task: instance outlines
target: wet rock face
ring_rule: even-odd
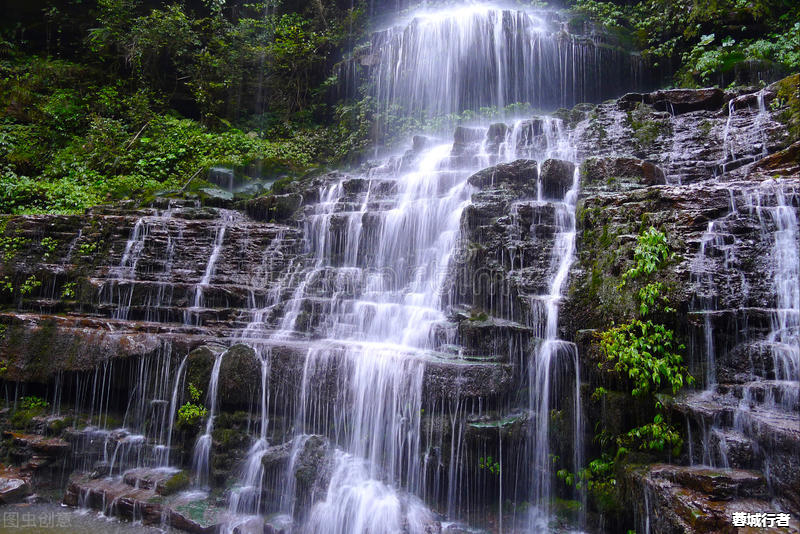
[[[619,157],[615,158],[591,158],[585,161],[581,167],[582,180],[586,187],[593,189],[600,188],[612,191],[666,184],[664,172],[658,167],[652,163],[636,159]]]
[[[333,460],[332,456],[333,446],[326,437],[319,435],[298,436],[293,441],[270,447],[262,458],[262,464],[265,469],[265,476],[283,480],[288,476],[293,477],[296,503],[299,514],[304,516],[314,503],[325,498],[325,491],[329,483]],[[270,497],[280,500],[282,495],[275,495]]]
[[[775,513],[775,508],[768,498],[769,494],[764,476],[756,472],[730,469],[714,469],[702,467],[689,467],[666,465],[655,465],[649,468],[631,469],[626,473],[624,483],[626,491],[639,519],[639,529],[648,524],[651,533],[674,533],[737,532],[737,528],[732,523],[732,513],[745,510],[750,513]]]
[[[635,316],[635,297],[616,291],[622,274],[631,264],[637,234],[650,224],[664,230],[675,256],[661,278],[678,313],[674,327],[692,351],[687,357],[701,386],[707,371],[713,371],[718,385],[712,395],[687,395],[670,404],[671,415],[687,429],[687,450],[675,462],[726,465],[729,469],[657,466],[630,474],[622,506],[650,519],[653,532],[724,532],[737,505],[765,511],[771,496],[800,511],[797,486],[799,445],[796,390],[783,385],[775,354],[793,348],[768,337],[778,316],[772,274],[777,223],[768,211],[782,194],[797,213],[797,142],[791,144],[774,113],[758,113],[771,94],[727,94],[713,89],[627,95],[617,102],[567,111],[580,156],[577,249],[566,299],[560,303],[560,338],[577,343],[585,403],[598,383],[595,331]],[[322,331],[330,303],[322,297],[302,301],[296,325],[304,338],[257,343],[241,336],[260,309],[257,336],[267,339],[279,326],[305,266],[313,263],[303,228],[325,188],[342,182],[342,209],[367,203],[364,232],[375,232],[381,223],[375,212],[393,208],[398,183],[329,173],[228,210],[180,203],[140,209],[125,205],[98,208],[84,216],[28,216],[9,219],[4,234],[28,241],[0,266],[0,274],[21,283],[32,275],[43,282],[28,295],[0,293],[7,310],[0,314],[0,353],[8,380],[52,385],[59,373],[93,373],[107,363],[132,368],[112,385],[118,410],[124,410],[138,364],[171,346],[174,368],[187,353],[185,380],[177,402],[185,402],[190,382],[206,393],[214,360],[222,356],[217,423],[213,431],[213,477],[220,486],[239,471],[252,439],[261,381],[261,357],[269,363],[269,443],[283,443],[270,448],[261,459],[268,476],[283,480],[291,460],[299,507],[307,509],[325,493],[334,445],[322,436],[309,436],[299,447],[285,434],[294,422],[287,414],[302,385],[311,339]],[[462,213],[460,241],[451,263],[449,293],[442,297],[449,316],[433,331],[438,356],[426,362],[422,383],[426,423],[442,446],[431,447],[431,479],[448,470],[452,421],[442,413],[430,413],[458,399],[478,414],[464,423],[465,450],[459,468],[472,477],[479,458],[500,450],[515,460],[533,419],[515,412],[529,362],[543,333],[530,326],[546,312],[537,296],[547,293],[558,226],[556,203],[562,202],[576,175],[574,164],[536,154],[553,123],[535,118],[518,124],[510,147],[531,158],[492,166],[513,128],[498,122],[486,131],[459,127],[450,157],[454,168],[484,160],[489,167],[469,178],[473,197]],[[73,429],[64,434],[65,442],[18,436],[11,440],[19,459],[35,467],[59,466],[65,449],[95,475],[72,483],[66,501],[98,507],[117,498],[122,514],[145,509],[145,518],[168,517],[180,528],[206,530],[217,525],[211,518],[196,527],[168,487],[182,485],[157,473],[135,473],[113,484],[106,480],[111,465],[87,461],[102,456],[105,441],[120,447],[129,436],[103,434],[90,438]],[[585,408],[586,420],[620,432],[632,418],[642,424],[653,420],[649,409],[634,407],[617,382],[604,409]],[[552,417],[552,451],[568,459],[575,441],[567,424],[572,398],[564,398]],[[347,366],[334,359],[314,384],[320,404],[337,402]],[[344,264],[342,246],[350,229],[347,216],[337,212],[331,223],[331,264]],[[334,266],[320,270],[308,288],[325,297],[348,275]],[[418,135],[411,149],[391,165],[409,166],[433,140]],[[194,434],[174,439],[175,455],[187,463]],[[707,325],[717,356],[712,365],[702,351]],[[58,244],[46,257],[41,236],[52,236]],[[222,227],[226,229],[215,264],[208,268]],[[699,303],[713,298],[715,309],[704,314]],[[152,406],[168,404],[170,394],[162,394]],[[769,485],[753,471],[769,471]],[[444,194],[451,185],[444,177],[439,192]],[[23,486],[9,482],[11,494]]]
[[[541,191],[543,198],[552,199],[563,199],[572,186],[574,179],[574,172],[575,166],[573,163],[561,160],[549,159],[542,164],[541,172],[539,178],[541,185]]]
[[[705,89],[677,89],[658,91],[650,93],[629,93],[620,98],[617,102],[620,109],[627,110],[634,109],[638,103],[648,104],[660,111],[665,111],[675,114],[681,114],[693,111],[705,110],[712,111],[718,110],[722,106],[725,94],[721,89],[715,88]]]
[[[236,344],[223,353],[220,370],[219,395],[227,404],[245,406],[254,400],[260,388],[261,364],[255,352],[251,347],[241,344]]]
[[[517,160],[517,161],[488,168],[470,177],[468,181],[471,185],[481,190],[498,189],[503,189],[519,197],[536,195],[536,183],[538,175],[537,162],[532,160]]]
[[[580,128],[576,128],[576,141],[580,154],[585,158],[604,156],[631,156],[651,162],[663,170],[668,184],[684,184],[713,179],[762,159],[765,155],[781,151],[793,142],[785,125],[779,120],[781,114],[768,111],[777,93],[777,83],[758,93],[723,93],[718,89],[658,91],[653,93],[627,95],[616,102],[597,105],[588,115],[588,119]]]
[[[794,325],[780,335],[774,329],[781,316],[781,290],[775,289],[784,250],[797,250],[800,243],[777,245],[781,236],[794,235],[789,221],[797,219],[797,165],[792,161],[794,149],[775,113],[757,111],[772,98],[769,87],[757,95],[726,94],[720,103],[718,91],[678,92],[626,96],[615,105],[599,105],[582,136],[602,134],[608,141],[597,146],[602,153],[586,160],[581,169],[581,198],[578,205],[578,256],[572,270],[570,296],[562,310],[563,325],[578,342],[588,394],[599,384],[626,396],[626,384],[595,374],[600,356],[592,333],[637,316],[635,294],[617,290],[622,275],[632,264],[637,235],[650,224],[664,231],[675,256],[659,277],[677,314],[671,325],[688,346],[685,357],[700,390],[714,380],[714,391],[686,393],[669,406],[673,419],[684,432],[686,447],[677,462],[718,466],[721,473],[704,473],[698,468],[673,466],[651,470],[637,481],[640,492],[624,496],[624,506],[640,507],[636,515],[642,529],[648,512],[639,505],[648,495],[650,532],[727,532],[737,499],[757,511],[776,512],[769,500],[778,497],[784,509],[799,510],[800,501],[791,481],[800,476],[788,458],[800,454],[800,422],[797,415],[797,381],[776,380],[787,367],[797,338]],[[622,402],[614,410],[600,410],[587,403],[587,415],[607,429],[636,412]],[[735,470],[752,470],[768,474],[768,486],[756,475]],[[774,343],[773,337],[788,334],[789,343]],[[665,116],[658,110],[674,105],[673,115]],[[654,134],[645,145],[642,141],[648,129]],[[655,127],[668,121],[671,131]],[[781,220],[781,213],[793,213],[793,217]]]
[[[19,471],[15,469],[4,468],[0,470],[0,504],[11,504],[21,502],[32,493],[32,488],[28,478]]]
[[[156,470],[140,470],[122,480],[102,478],[93,480],[80,476],[73,476],[68,483],[63,502],[69,506],[82,506],[99,511],[105,514],[140,521],[146,525],[166,525],[195,534],[206,534],[218,532],[224,522],[223,511],[208,499],[198,499],[196,493],[168,495],[164,493],[159,493],[156,481],[164,479],[164,474]]]

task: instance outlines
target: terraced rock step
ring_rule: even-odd
[[[741,531],[732,522],[734,512],[763,513],[776,513],[785,512],[781,502],[770,500],[764,476],[757,472],[732,469],[721,469],[701,467],[688,467],[658,464],[649,467],[629,469],[626,473],[626,491],[630,493],[630,500],[637,508],[637,514],[653,534],[686,534],[714,532],[734,534]],[[794,516],[788,528],[773,529],[775,532],[792,533],[800,532],[800,522]]]
[[[67,506],[82,506],[97,510],[109,516],[114,516],[142,522],[146,525],[167,525],[195,534],[213,534],[219,532],[220,526],[225,522],[224,510],[212,503],[207,494],[200,492],[182,492],[167,496],[158,492],[156,487],[136,487],[129,483],[144,480],[154,480],[162,475],[158,473],[146,474],[142,471],[138,471],[135,480],[132,475],[124,480],[120,477],[91,479],[86,476],[75,476],[70,479],[63,501]]]

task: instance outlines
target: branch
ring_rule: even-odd
[[[150,121],[147,121],[142,127],[139,131],[129,143],[125,146],[125,150],[128,150],[139,137],[145,129],[149,124]]]
[[[203,171],[204,167],[201,167],[194,173],[179,191],[180,193],[185,192],[185,191],[192,181]]]

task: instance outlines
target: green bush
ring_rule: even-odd
[[[187,402],[179,408],[177,423],[178,427],[184,429],[197,427],[201,420],[207,416],[208,412],[205,407],[189,402]]]

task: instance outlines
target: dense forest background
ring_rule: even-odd
[[[342,66],[353,52],[366,49],[373,21],[407,8],[394,0],[275,0],[264,2],[241,0],[69,0],[53,1],[0,1],[4,15],[0,27],[0,213],[77,212],[97,204],[124,199],[145,201],[157,195],[199,195],[204,186],[204,172],[214,165],[240,166],[259,161],[259,173],[291,180],[318,167],[357,162],[375,137],[376,124],[388,125],[396,135],[381,137],[390,140],[421,125],[402,118],[402,113],[380,119],[367,82],[343,89]],[[759,84],[800,68],[800,4],[794,0],[643,0],[639,2],[581,0],[548,6],[540,1],[519,4],[562,9],[570,33],[604,33],[621,46],[641,55],[650,69],[658,72],[665,86]]]

